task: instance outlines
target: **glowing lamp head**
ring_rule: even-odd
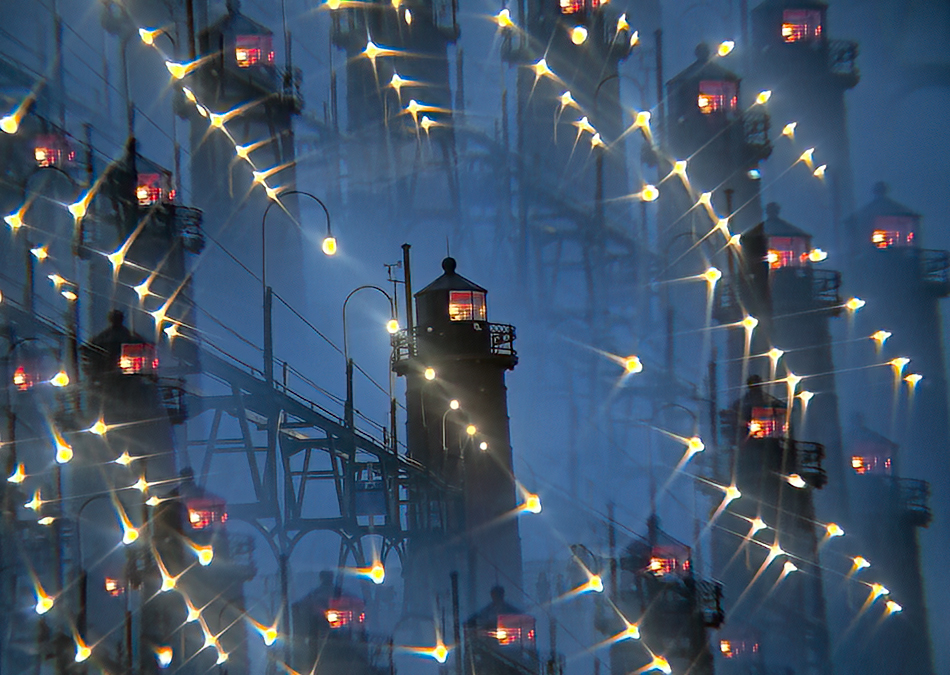
[[[766,523],[760,517],[756,517],[751,521],[751,525],[753,533],[760,531],[767,528]]]
[[[655,655],[649,669],[659,671],[665,675],[669,675],[672,673],[672,669],[668,661],[665,657],[659,655]]]
[[[770,90],[762,90],[757,96],[755,102],[759,105],[764,105],[768,102],[771,97],[772,93]]]
[[[739,489],[734,485],[729,485],[725,490],[725,498],[727,502],[733,501],[741,497],[741,493]]]
[[[905,357],[898,357],[888,362],[888,364],[892,366],[899,371],[903,369],[906,365],[910,363],[910,359]]]
[[[756,318],[751,316],[752,315],[748,315],[741,321],[741,324],[746,330],[750,331],[756,328],[759,322]]]
[[[124,527],[123,537],[122,541],[123,545],[130,545],[139,539],[139,533],[137,529],[133,527]]]
[[[640,635],[641,636],[638,624],[632,624],[628,623],[623,634],[623,639],[640,639]]]
[[[130,465],[133,460],[128,451],[124,451],[117,459],[113,460],[115,463],[124,466]]]
[[[108,425],[101,418],[95,422],[87,431],[95,435],[101,436],[105,435],[108,430]]]
[[[535,73],[538,78],[544,76],[548,76],[553,75],[553,72],[548,65],[545,58],[542,58],[537,62],[531,66]]]
[[[452,399],[449,403],[449,408],[452,410],[457,410],[460,408],[460,404],[458,400],[454,399]]]
[[[564,91],[559,97],[559,101],[562,108],[576,103],[570,91]]]
[[[375,585],[380,585],[384,582],[385,578],[385,569],[381,563],[376,563],[370,570],[368,575]]]
[[[784,351],[774,347],[769,350],[768,355],[771,360],[775,363],[777,363],[784,353]]]
[[[322,250],[324,254],[328,256],[332,256],[336,254],[338,249],[337,242],[335,238],[331,236],[327,236],[322,243]]]
[[[56,453],[55,458],[57,463],[62,464],[66,464],[73,458],[74,454],[73,449],[66,443],[60,439],[56,439]]]
[[[206,567],[212,563],[214,556],[214,552],[212,546],[208,545],[209,546],[195,546],[194,548],[196,556],[200,565]]]
[[[592,575],[587,585],[588,589],[594,592],[599,593],[603,592],[604,588],[603,582],[602,578],[598,575]]]
[[[498,14],[493,17],[493,19],[499,28],[506,29],[510,29],[515,25],[511,18],[510,11],[506,8],[501,10]]]
[[[468,425],[467,425],[465,430],[467,435],[470,436],[474,436],[477,432],[477,428],[474,424],[470,424]]]
[[[642,201],[649,202],[653,202],[657,200],[659,196],[659,189],[653,185],[647,183],[641,190],[640,197]]]
[[[277,640],[278,636],[278,632],[275,626],[268,626],[261,631],[261,635],[264,642],[265,646],[272,646]]]
[[[629,374],[634,374],[642,372],[643,368],[643,364],[638,356],[632,355],[626,358],[623,363],[625,371]]]
[[[889,595],[890,591],[883,585],[878,583],[873,583],[875,584],[871,584],[872,594],[873,598]]]
[[[76,652],[73,660],[77,663],[81,663],[85,661],[90,657],[92,652],[91,648],[79,641],[76,646]]]
[[[616,30],[618,34],[623,31],[629,31],[630,27],[627,17],[626,13],[622,13],[618,18]]]
[[[794,563],[790,561],[786,561],[783,567],[783,575],[786,576],[791,573],[797,571],[799,569]]]
[[[629,43],[630,48],[636,47],[640,43],[639,31],[634,31],[630,38]]]
[[[45,246],[38,246],[31,249],[31,253],[37,260],[41,262],[46,260],[49,256],[48,252]]]
[[[827,259],[828,253],[819,248],[811,250],[808,254],[808,258],[810,262],[814,263],[821,262]]]
[[[19,120],[15,114],[9,114],[11,115],[6,115],[0,118],[0,130],[7,134],[15,134],[19,127]]]
[[[68,385],[70,381],[68,375],[65,371],[61,371],[52,377],[49,381],[50,384],[55,387],[60,388],[64,387]]]
[[[37,523],[44,526],[48,526],[52,524],[56,519],[50,516],[47,516],[42,518],[38,519]]]
[[[822,164],[814,169],[813,174],[816,178],[823,179],[825,175],[827,168],[827,164]]]
[[[183,79],[187,75],[188,69],[186,65],[170,61],[166,61],[165,64],[167,69],[173,78],[178,80]]]
[[[908,383],[911,387],[915,387],[923,378],[923,376],[919,374],[914,373],[908,375],[904,377],[904,381]]]
[[[479,443],[479,449],[482,451],[487,451],[489,446],[487,442],[483,441]]]
[[[540,513],[542,509],[541,501],[539,496],[534,494],[529,494],[526,498],[523,507],[524,510],[531,513],[536,514]]]
[[[340,0],[327,0],[326,5],[328,9],[335,11],[341,7],[342,1]]]
[[[638,128],[643,128],[648,127],[651,119],[651,113],[648,111],[638,111],[635,117],[634,126]]]
[[[223,650],[220,645],[216,645],[218,649],[218,656],[216,660],[216,664],[219,665],[226,662],[229,657],[228,653]]]
[[[571,29],[570,36],[572,43],[576,45],[582,45],[587,41],[589,33],[587,28],[581,24]]]
[[[720,270],[714,267],[710,267],[703,273],[703,277],[708,283],[713,284],[722,278],[722,274]]]
[[[87,209],[87,204],[85,199],[83,199],[68,206],[67,209],[74,219],[78,220],[85,216]]]
[[[33,511],[38,511],[44,502],[41,497],[41,492],[38,488],[34,493],[32,499],[28,502],[24,504],[24,507]]]
[[[436,372],[434,368],[428,366],[424,371],[424,378],[429,381],[434,380],[436,376]]]
[[[687,448],[690,454],[695,454],[704,451],[705,446],[701,438],[697,436],[693,436],[687,440]]]
[[[449,650],[445,645],[440,643],[435,648],[434,647],[430,653],[433,659],[435,659],[438,663],[443,664],[446,662]]]
[[[23,226],[23,221],[20,212],[15,212],[4,217],[4,221],[8,224],[11,230],[15,231]]]
[[[887,339],[891,337],[892,333],[887,331],[879,330],[870,336],[872,340],[878,343],[879,346],[883,346]]]
[[[795,130],[797,126],[797,122],[792,122],[785,125],[782,130],[782,135],[794,139]]]
[[[802,391],[796,396],[806,406],[815,395],[813,392],[807,391]]]
[[[394,319],[392,319],[387,322],[386,327],[387,333],[394,334],[399,331],[400,327],[398,321]]]
[[[731,40],[721,42],[717,50],[717,55],[720,57],[725,57],[733,51],[735,47],[735,42]]]
[[[678,160],[673,163],[672,172],[683,177],[686,173],[687,165],[688,164],[686,160]]]
[[[26,475],[25,471],[25,467],[23,463],[18,463],[13,472],[6,480],[11,483],[18,484],[22,483],[25,479]]]
[[[886,604],[886,609],[888,614],[900,613],[903,609],[901,605],[894,601],[890,600]]]
[[[829,538],[834,538],[844,536],[845,532],[840,526],[835,523],[829,523],[826,527],[826,533]]]
[[[43,592],[42,589],[37,589],[37,601],[34,608],[35,612],[39,615],[42,615],[48,612],[54,605],[54,599]]]
[[[871,566],[870,562],[862,556],[856,556],[853,560],[853,565],[856,571],[857,570],[865,569]]]
[[[151,30],[144,28],[139,28],[138,31],[141,41],[145,44],[150,46],[154,44],[154,39],[161,33],[161,29],[155,30]]]
[[[797,473],[794,473],[787,476],[786,480],[788,484],[795,488],[800,489],[804,489],[807,485],[804,479]]]
[[[171,647],[167,646],[157,647],[155,651],[156,660],[160,668],[165,669],[170,666],[173,658],[173,651]]]

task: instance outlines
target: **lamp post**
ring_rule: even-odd
[[[398,322],[396,318],[396,308],[394,298],[381,288],[374,285],[362,285],[351,291],[344,300],[342,311],[343,339],[344,356],[346,364],[346,397],[344,411],[344,419],[346,427],[354,432],[353,362],[349,355],[348,348],[346,311],[349,300],[358,292],[364,290],[373,290],[383,295],[389,303],[390,309],[390,319],[386,326],[389,333],[393,334],[399,330]],[[396,450],[396,401],[393,395],[393,375],[391,371],[388,375],[388,397],[390,401],[390,432],[394,453]]]
[[[268,387],[273,387],[273,349],[272,312],[273,290],[267,283],[266,228],[267,216],[271,208],[281,202],[276,199],[270,202],[264,211],[261,224],[261,234],[262,246],[261,250],[262,270],[262,285],[264,289],[264,345],[264,374]],[[330,216],[329,212],[323,201],[308,192],[296,190],[292,190],[282,193],[284,196],[301,195],[308,197],[320,205],[326,217],[327,229],[327,235],[323,242],[322,249],[326,255],[331,256],[335,254],[337,250],[336,240],[332,235]]]
[[[274,204],[280,204],[282,209],[287,210],[279,200],[273,199],[264,210],[261,223],[261,237],[262,285],[264,290],[263,303],[264,330],[263,337],[264,374],[267,390],[274,389],[274,366],[272,314],[273,290],[267,283],[266,229],[267,215]],[[288,546],[283,532],[279,537],[279,551],[277,552],[282,599],[282,624],[286,627],[287,633],[285,661],[289,659],[293,635],[290,620],[289,593],[289,556],[293,545]],[[325,254],[329,256],[336,254],[336,241],[332,236],[329,211],[324,203],[314,195],[304,191],[293,190],[282,193],[286,196],[293,195],[302,195],[308,197],[320,205],[326,217],[327,234],[322,247]],[[271,410],[267,417],[267,448],[269,457],[276,451],[278,430],[276,420],[276,411]],[[269,462],[272,468],[276,493],[276,462]],[[276,504],[278,495],[274,494],[273,498]],[[282,527],[278,517],[278,529]]]

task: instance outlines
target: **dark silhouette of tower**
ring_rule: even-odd
[[[800,387],[814,396],[814,401],[806,394],[801,418],[799,422],[799,434],[822,442],[826,454],[825,467],[833,488],[823,498],[829,508],[825,515],[831,519],[839,519],[847,513],[845,474],[846,463],[843,454],[829,320],[841,313],[843,307],[839,293],[841,282],[840,272],[818,268],[825,252],[813,247],[811,235],[781,218],[779,204],[771,203],[766,206],[766,220],[741,236],[742,250],[746,260],[755,260],[765,249],[767,266],[767,286],[755,289],[767,294],[770,315],[756,318],[771,320],[771,325],[762,327],[774,347],[786,352],[776,359],[790,372],[807,378]],[[770,380],[782,375],[770,373]],[[725,292],[738,288],[733,284]]]
[[[611,673],[628,673],[643,668],[646,655],[639,638],[658,654],[663,655],[674,672],[682,670],[705,675],[713,673],[713,658],[709,647],[708,628],[719,628],[724,619],[720,603],[722,592],[720,584],[701,579],[694,570],[691,549],[662,531],[657,516],[652,516],[648,522],[648,535],[646,539],[637,539],[627,547],[619,561],[620,577],[618,588],[611,589],[611,604],[599,603],[596,624],[601,632],[614,640],[610,649]]]
[[[447,500],[418,499],[419,509],[411,515],[410,561],[406,566],[408,599],[428,611],[433,583],[437,588],[447,580],[451,565],[467,566],[470,604],[487,595],[490,588],[499,583],[513,590],[521,587],[522,568],[516,493],[509,434],[505,374],[518,362],[513,346],[514,327],[487,322],[486,290],[457,274],[455,260],[447,257],[443,262],[444,274],[416,295],[416,326],[397,337],[394,371],[406,377],[408,453],[447,486]]]
[[[825,452],[821,444],[797,440],[795,430],[805,406],[792,383],[768,383],[756,372],[765,372],[764,354],[786,336],[802,351],[796,364],[786,363],[787,373],[794,373],[793,367],[819,368],[831,361],[826,317],[805,325],[791,325],[797,306],[819,314],[837,304],[837,276],[833,274],[826,280],[800,258],[811,241],[807,234],[778,218],[778,209],[770,204],[768,219],[742,236],[742,254],[728,283],[722,284],[714,315],[721,324],[734,325],[729,357],[733,364],[726,377],[729,390],[741,389],[740,373],[751,372],[743,397],[721,415],[719,450],[712,463],[715,483],[739,490],[731,502],[728,491],[720,507],[719,523],[712,536],[713,574],[724,582],[726,612],[731,617],[728,631],[723,631],[721,655],[730,672],[753,672],[762,664],[767,670],[787,668],[799,673],[828,673],[832,667],[820,565],[818,561],[818,539],[813,491],[826,485],[827,477],[822,462]],[[836,436],[836,413],[826,412],[817,431]],[[745,315],[758,318],[758,325],[739,326]],[[824,383],[831,387],[829,403],[834,410],[832,383]],[[787,395],[785,401],[772,395],[770,391]],[[738,343],[741,334],[747,335],[744,347]],[[783,376],[769,371],[769,380]]]
[[[379,205],[390,221],[394,212],[408,219],[430,218],[436,222],[456,222],[460,216],[455,127],[463,120],[464,88],[462,81],[462,49],[456,51],[457,82],[454,102],[450,82],[449,46],[459,37],[457,0],[375,0],[364,3],[327,3],[332,13],[332,41],[346,54],[346,128],[349,133],[343,151],[347,164],[346,189],[351,200],[366,198],[367,203]],[[334,130],[340,131],[336,97],[336,74],[331,81],[331,101]]]
[[[296,188],[296,160],[293,119],[302,111],[301,73],[288,62],[282,69],[276,65],[273,32],[242,14],[239,0],[227,0],[227,14],[197,33],[199,66],[180,83],[193,91],[198,100],[194,103],[178,95],[179,113],[190,120],[192,192],[212,231],[217,232],[226,227],[235,251],[257,251],[260,233],[256,223],[270,201],[262,186],[255,183],[252,171],[264,172],[267,186],[285,191]],[[269,267],[275,277],[273,285],[284,297],[292,298],[302,275],[302,239],[300,229],[292,226],[270,228],[267,233],[270,262],[281,261]],[[281,200],[292,215],[299,220],[296,196],[292,195]],[[196,14],[207,16],[207,0],[197,0]],[[222,115],[227,133],[213,124],[214,114]],[[246,261],[255,269],[260,265],[254,258]],[[239,154],[236,146],[240,146],[252,166]]]
[[[939,582],[944,570],[939,552],[950,545],[950,528],[947,523],[947,505],[950,498],[950,462],[942,449],[950,444],[946,371],[939,301],[950,293],[950,253],[922,248],[926,240],[919,213],[889,198],[886,185],[879,182],[874,189],[874,199],[845,222],[846,232],[854,247],[855,294],[867,303],[854,317],[855,336],[866,336],[882,330],[892,334],[885,341],[876,360],[879,364],[896,357],[911,359],[901,371],[891,366],[865,371],[860,399],[856,399],[853,409],[890,421],[882,431],[905,449],[900,465],[903,476],[929,479],[937,511],[935,520],[924,546],[924,578],[930,580],[926,594],[932,618],[941,616],[950,609],[950,589]],[[934,644],[950,636],[946,621],[930,620]],[[918,383],[898,378],[917,374],[924,376]]]
[[[842,219],[853,210],[853,181],[851,172],[844,92],[858,84],[859,74],[855,63],[858,51],[857,43],[829,38],[826,3],[816,0],[767,0],[752,10],[752,49],[746,62],[750,72],[749,80],[773,93],[768,105],[776,123],[797,122],[809,145],[815,146],[827,167],[825,179],[829,186],[831,198],[830,218],[820,234],[833,236],[834,250],[841,250],[837,228]]]
[[[744,100],[738,76],[719,64],[707,45],[701,43],[696,49],[696,61],[667,82],[668,106],[666,148],[670,160],[688,160],[687,173],[695,193],[691,199],[668,202],[675,210],[666,214],[666,222],[680,221],[678,228],[668,231],[669,238],[691,228],[697,239],[708,233],[710,223],[694,224],[694,219],[681,217],[695,203],[699,193],[709,192],[718,213],[724,217],[733,212],[730,225],[735,232],[747,229],[762,221],[757,166],[772,153],[769,138],[769,118],[761,107]],[[696,217],[706,217],[699,210]]]
[[[886,672],[911,672],[929,675],[935,672],[928,624],[927,603],[921,571],[918,528],[928,526],[931,520],[928,483],[922,480],[899,478],[899,446],[865,426],[862,416],[857,415],[850,430],[850,450],[852,469],[849,477],[852,511],[848,535],[854,535],[861,546],[862,556],[872,565],[868,573],[854,567],[854,576],[859,580],[865,575],[884,585],[891,593],[855,619],[856,624],[845,636],[841,651],[849,655],[836,664],[838,671],[848,675],[873,671]],[[868,598],[868,590],[861,585],[849,584],[836,593],[848,596],[832,602],[846,602],[854,616]],[[885,607],[888,600],[898,603],[900,609],[894,612]]]

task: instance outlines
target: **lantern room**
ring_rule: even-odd
[[[827,43],[827,5],[819,0],[766,0],[752,10],[753,42],[759,50],[767,45],[787,45],[791,47],[797,45],[813,47]]]
[[[189,526],[194,530],[203,530],[216,525],[222,525],[227,522],[228,516],[226,509],[226,502],[222,499],[214,497],[194,498],[186,501],[187,518]]]
[[[747,425],[749,438],[760,439],[765,439],[769,438],[778,439],[784,438],[787,434],[788,428],[786,410],[784,406],[757,406],[752,408],[751,415]]]
[[[147,207],[155,204],[168,203],[174,199],[175,193],[171,186],[171,175],[167,172],[141,172],[137,174],[136,189],[136,199],[139,206]]]
[[[816,41],[822,37],[823,14],[822,10],[812,8],[802,9],[783,9],[781,29],[781,36],[784,42],[788,43]]]
[[[330,599],[328,608],[324,612],[325,619],[331,630],[335,631],[352,630],[362,630],[366,621],[365,604],[358,598],[346,594]]]
[[[76,155],[64,137],[56,134],[42,134],[37,136],[34,148],[34,157],[37,167],[42,168],[52,167],[63,168],[75,160]]]
[[[695,49],[696,61],[668,82],[668,94],[670,105],[670,119],[681,123],[688,119],[694,119],[698,116],[711,121],[734,117],[739,113],[738,104],[740,92],[740,79],[736,74],[722,67],[713,57],[713,53],[709,46],[702,42]]]
[[[773,202],[766,205],[766,219],[762,225],[762,236],[766,238],[767,261],[771,270],[789,267],[805,267],[812,257],[811,252],[811,235],[784,220],[779,217],[780,211],[779,205]]]
[[[601,0],[558,0],[560,13],[563,15],[573,15],[582,14],[595,11],[601,7]]]
[[[275,56],[273,48],[273,36],[267,33],[263,34],[240,34],[235,36],[235,45],[234,56],[236,65],[240,68],[249,68],[257,66],[274,66]]]
[[[533,648],[535,641],[535,617],[525,614],[499,614],[497,618],[497,626],[494,632],[488,630],[488,636],[497,639],[499,646],[512,646]]]
[[[894,463],[898,446],[887,438],[867,428],[861,416],[856,416],[855,422],[852,429],[852,442],[850,448],[850,463],[852,471],[857,475],[871,475],[888,476],[893,475]]]
[[[873,187],[874,199],[846,221],[853,229],[854,235],[861,238],[876,249],[907,248],[919,246],[919,231],[921,216],[905,206],[889,198],[887,184],[880,182]]]
[[[736,111],[738,103],[738,82],[726,80],[700,80],[697,98],[697,106],[700,112],[705,115],[723,112],[732,114]]]
[[[420,326],[437,326],[456,323],[465,324],[472,322],[487,322],[486,290],[456,273],[457,262],[451,257],[444,259],[442,265],[444,274],[416,295],[417,303],[417,320]]]

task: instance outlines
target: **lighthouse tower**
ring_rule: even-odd
[[[509,430],[505,374],[517,364],[513,326],[488,322],[486,290],[456,273],[456,260],[447,257],[442,264],[444,274],[416,294],[416,324],[396,336],[393,370],[407,379],[407,443],[411,458],[423,464],[445,488],[440,499],[415,498],[413,502],[421,505],[411,516],[412,528],[407,576],[407,596],[429,604],[433,585],[448,577],[448,569],[467,569],[467,587],[463,576],[463,592],[467,590],[470,603],[489,595],[489,590],[498,584],[513,590],[521,587],[522,565],[518,521],[513,516],[522,497],[516,494]]]

